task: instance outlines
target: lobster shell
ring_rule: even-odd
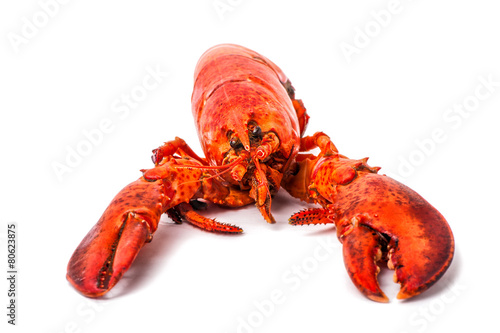
[[[304,128],[300,129],[298,117],[288,93],[284,85],[289,81],[283,72],[272,62],[258,53],[240,46],[229,44],[222,44],[211,48],[202,55],[195,69],[195,82],[192,97],[192,110],[201,145],[208,161],[212,165],[221,165],[227,151],[231,149],[227,136],[228,131],[237,133],[246,151],[250,151],[251,147],[248,137],[248,122],[253,121],[258,123],[263,132],[273,131],[278,135],[281,144],[279,151],[285,158],[291,158],[297,154],[300,146],[300,138]]]

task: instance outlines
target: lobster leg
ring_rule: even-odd
[[[176,153],[178,153],[182,156],[186,156],[190,157],[204,165],[208,165],[207,164],[206,160],[198,156],[184,140],[176,136],[175,139],[171,141],[166,142],[161,146],[153,150],[152,160],[155,165],[158,166],[165,156],[172,156]]]
[[[295,89],[291,83],[291,81],[287,79],[284,83],[281,79],[282,86],[286,89],[288,95],[292,102],[292,104],[297,115],[297,118],[299,122],[299,126],[301,134],[301,138],[304,135],[309,119],[310,118],[306,111],[307,111],[301,99],[295,99]]]
[[[301,138],[301,143],[300,148],[300,152],[309,151],[318,147],[321,149],[322,154],[326,155],[330,155],[338,152],[338,150],[330,139],[329,136],[322,132],[316,132],[314,135]]]
[[[324,224],[335,223],[332,216],[328,209],[318,208],[312,208],[310,209],[303,210],[293,215],[289,220],[290,224],[295,225],[303,225],[320,224]]]
[[[204,230],[209,231],[214,231],[226,233],[241,233],[244,231],[239,227],[219,222],[214,219],[209,219],[199,214],[194,211],[190,204],[186,203],[182,203],[172,209],[176,209],[180,217],[184,218],[188,222]]]

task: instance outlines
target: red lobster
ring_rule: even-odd
[[[322,149],[318,156],[307,154],[298,155],[294,173],[288,173],[283,186],[293,196],[309,202],[319,203],[323,208],[307,209],[293,215],[289,221],[294,225],[335,223],[338,239],[343,243],[343,253],[345,266],[352,281],[363,294],[374,301],[389,302],[387,297],[380,288],[377,278],[380,269],[377,265],[377,261],[385,261],[389,269],[395,270],[393,280],[402,286],[396,298],[405,299],[418,295],[434,284],[445,272],[451,263],[454,253],[454,238],[449,225],[441,214],[415,191],[387,176],[378,174],[380,167],[370,167],[367,163],[368,158],[357,160],[353,160],[339,154],[335,146],[325,134],[317,132],[313,141]]]
[[[453,254],[453,239],[445,221],[438,212],[414,192],[400,184],[382,177],[377,183],[364,173],[375,173],[379,169],[367,167],[366,161],[350,161],[339,155],[327,136],[322,133],[302,138],[309,117],[301,101],[295,99],[293,86],[280,69],[266,58],[246,48],[226,44],[211,48],[202,56],[195,70],[195,83],[192,99],[193,115],[206,159],[198,157],[183,140],[177,138],[152,151],[155,168],[143,171],[143,176],[123,189],[111,203],[99,221],[79,245],[69,262],[67,278],[76,289],[87,296],[98,297],[111,289],[130,266],[141,247],[150,240],[158,225],[161,214],[166,212],[176,223],[185,220],[206,230],[235,233],[241,232],[240,228],[205,218],[192,210],[197,198],[225,206],[234,207],[255,203],[267,222],[274,222],[271,212],[271,197],[282,185],[295,197],[322,204],[325,208],[298,213],[291,218],[292,223],[316,223],[335,222],[344,247],[347,268],[358,287],[376,283],[376,274],[367,274],[361,267],[378,268],[373,262],[384,254],[390,265],[395,263],[397,272],[413,274],[429,264],[438,268],[424,270],[427,275],[417,274],[422,283],[414,295],[428,287],[446,270]],[[318,156],[297,153],[319,147],[323,152]],[[382,292],[370,294],[363,289],[364,294],[378,301],[385,300]],[[448,236],[449,247],[440,246],[438,239]],[[426,251],[415,251],[416,255],[409,253],[416,246],[420,246]],[[433,257],[427,251],[447,252]],[[398,279],[405,289],[405,280],[398,275]],[[393,216],[387,212],[392,210],[400,212]],[[432,224],[442,227],[434,231]],[[446,255],[450,260],[438,260]],[[398,198],[391,198],[392,193],[396,193]],[[368,237],[375,232],[376,237]]]
[[[192,98],[193,114],[206,159],[198,157],[182,139],[177,138],[152,151],[156,168],[143,171],[143,176],[127,186],[115,197],[98,222],[85,237],[69,261],[67,277],[73,286],[83,294],[92,297],[101,296],[111,289],[130,266],[144,243],[150,241],[163,213],[167,213],[174,221],[179,222],[184,219],[206,230],[234,233],[242,232],[240,228],[210,220],[196,213],[189,203],[196,199],[203,199],[223,206],[238,207],[255,202],[266,221],[273,223],[274,219],[270,211],[272,195],[279,189],[283,175],[292,163],[299,150],[302,134],[309,118],[300,100],[294,99],[294,90],[290,82],[279,68],[266,58],[248,49],[234,45],[219,45],[208,50],[200,59],[195,71],[195,82]]]

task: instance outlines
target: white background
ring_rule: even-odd
[[[6,271],[6,227],[9,222],[18,222],[18,325],[14,328],[6,323],[7,285],[4,277],[0,286],[1,327],[24,332],[88,332],[158,330],[177,332],[318,332],[370,330],[388,332],[497,331],[499,295],[497,241],[499,232],[498,195],[500,77],[499,8],[493,1],[401,1],[392,7],[391,1],[266,1],[262,0],[138,1],[69,1],[54,8],[54,0],[2,2],[0,9],[1,173],[1,268]],[[138,169],[151,167],[150,153],[163,142],[180,135],[201,154],[190,107],[194,68],[199,57],[208,47],[225,42],[237,43],[258,51],[279,65],[295,85],[297,97],[303,99],[311,118],[308,133],[320,130],[328,132],[341,152],[352,158],[370,157],[370,162],[416,190],[442,212],[451,225],[456,241],[456,256],[448,272],[431,290],[413,300],[402,302],[395,299],[398,289],[389,270],[381,273],[381,285],[391,299],[390,304],[378,304],[364,298],[350,282],[342,260],[341,247],[331,226],[291,227],[286,218],[304,206],[281,191],[272,204],[278,224],[267,225],[253,206],[237,210],[210,209],[207,215],[244,227],[244,235],[233,237],[206,233],[188,224],[175,225],[165,216],[152,243],[147,245],[117,287],[103,300],[90,300],[79,295],[65,280],[66,266],[73,251],[121,187],[141,176]],[[114,127],[68,172],[57,178],[53,163],[65,163],[69,150],[85,144],[84,132],[98,128],[102,119],[110,119]],[[113,112],[115,103],[141,85],[149,67],[169,74],[127,116]],[[469,101],[473,110],[463,117],[446,110]],[[487,97],[480,78],[496,82]],[[269,305],[272,293],[282,293],[279,304]],[[347,57],[341,49],[348,44],[358,51]],[[291,271],[296,267],[310,272],[300,278]],[[441,132],[440,142],[429,144],[435,131]],[[213,3],[228,4],[225,12],[218,12]],[[50,16],[42,9],[44,3],[52,3]],[[39,25],[30,35],[29,22]],[[412,170],[401,161],[412,159]],[[477,91],[483,93],[481,101],[475,97]],[[393,9],[390,18],[381,14]],[[371,36],[362,37],[366,28]]]

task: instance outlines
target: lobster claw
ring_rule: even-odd
[[[308,188],[310,195],[324,208],[306,210],[293,215],[290,220],[290,224],[304,224],[335,223],[339,240],[343,243],[343,253],[345,266],[355,286],[366,296],[374,301],[387,302],[388,298],[381,290],[377,280],[379,269],[377,263],[386,261],[389,268],[394,270],[394,281],[402,286],[396,298],[405,299],[418,295],[433,285],[445,272],[451,263],[454,252],[454,240],[452,232],[444,217],[420,195],[408,187],[387,176],[378,174],[378,168],[371,168],[366,164],[366,160],[351,160],[339,155],[319,158],[314,165]]]
[[[339,197],[345,206],[351,193],[366,193],[365,199],[361,199],[343,213],[342,221],[339,221],[338,235],[343,242],[344,263],[352,280],[359,290],[371,299],[379,301],[389,301],[378,285],[376,261],[386,260],[389,268],[395,270],[393,280],[402,286],[396,298],[404,299],[416,296],[430,287],[443,275],[451,263],[454,252],[454,240],[452,232],[447,222],[439,212],[417,193],[406,186],[386,176],[375,174],[365,174],[358,182],[354,181],[348,189],[347,198]]]
[[[184,220],[206,231],[236,234],[243,232],[241,228],[204,217],[195,212],[193,206],[189,202],[196,200],[198,195],[202,195],[202,182],[209,190],[212,179],[208,176],[202,180],[203,172],[202,159],[185,155],[181,156],[173,156],[180,146],[188,151],[183,140],[178,139],[165,143],[166,154],[159,152],[154,155],[155,162],[161,161],[152,169],[142,170],[143,176],[125,187],[117,194],[94,227],[86,235],[73,254],[68,264],[67,279],[79,292],[89,297],[98,297],[107,293],[130,267],[144,244],[151,241],[154,233],[157,229],[162,214],[167,213],[174,221],[179,223]],[[208,198],[216,198],[216,194],[207,192]]]
[[[86,296],[93,297],[102,296],[112,288],[129,268],[140,250],[145,243],[151,241],[152,236],[158,225],[162,211],[159,207],[166,198],[163,194],[161,181],[150,182],[140,179],[125,187],[113,200],[97,223],[86,235],[73,254],[68,264],[67,279],[79,292]],[[135,196],[140,196],[141,200],[134,200]]]
[[[382,258],[381,246],[383,239],[380,234],[364,226],[357,226],[352,229],[350,234],[344,238],[343,245],[343,253],[345,266],[352,281],[357,288],[365,295],[372,300],[382,302],[388,302],[388,299],[380,288],[377,278],[380,269],[376,262]]]

